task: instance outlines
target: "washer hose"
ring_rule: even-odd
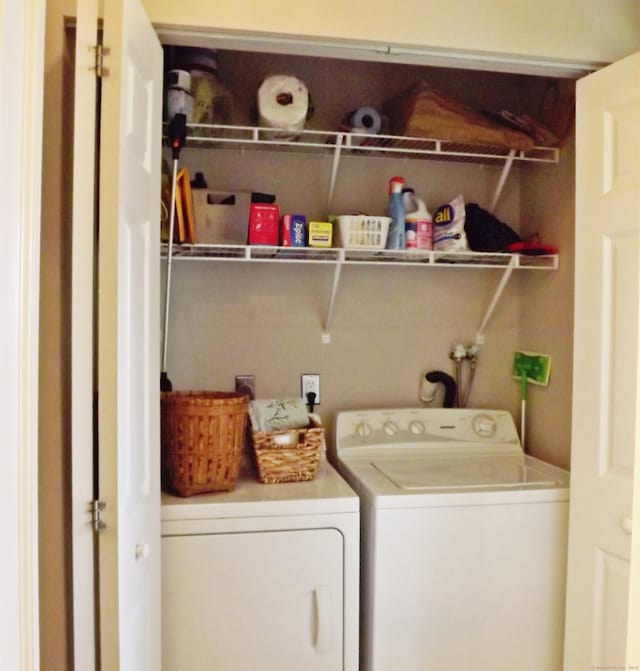
[[[440,371],[431,371],[426,373],[425,377],[428,382],[435,383],[442,383],[445,388],[445,393],[443,407],[448,408],[453,408],[455,402],[457,385],[453,378],[447,373]]]

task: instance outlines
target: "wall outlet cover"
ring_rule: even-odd
[[[249,394],[251,400],[255,399],[255,375],[235,375],[235,391]]]
[[[304,401],[307,402],[307,393],[315,393],[314,405],[320,405],[320,374],[302,374],[301,379],[301,395]]]

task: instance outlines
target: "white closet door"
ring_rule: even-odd
[[[160,263],[159,256],[162,82],[162,48],[138,0],[106,0],[104,4],[104,45],[109,51],[104,63],[108,71],[102,80],[99,201],[98,347],[99,496],[107,505],[102,517],[107,526],[99,535],[100,658],[103,671],[160,671],[160,503],[159,464],[159,304]]]
[[[576,269],[573,428],[571,469],[572,473],[565,657],[565,671],[581,671],[594,668],[636,668],[640,663],[640,638],[637,631],[640,602],[638,568],[640,487],[640,327],[640,53],[577,82],[576,225]]]
[[[344,668],[343,631],[343,537],[336,529],[303,530],[166,537],[162,539],[163,561],[163,671],[201,671],[217,669],[228,671],[339,671]]]

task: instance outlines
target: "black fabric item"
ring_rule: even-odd
[[[520,236],[507,225],[499,220],[490,213],[480,207],[475,203],[470,203],[465,206],[465,231],[470,249],[474,251],[491,252],[504,251],[509,244],[522,241]]]

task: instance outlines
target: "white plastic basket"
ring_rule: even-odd
[[[385,248],[391,218],[383,216],[353,215],[339,215],[337,219],[340,238],[340,246],[350,249],[376,250]]]

